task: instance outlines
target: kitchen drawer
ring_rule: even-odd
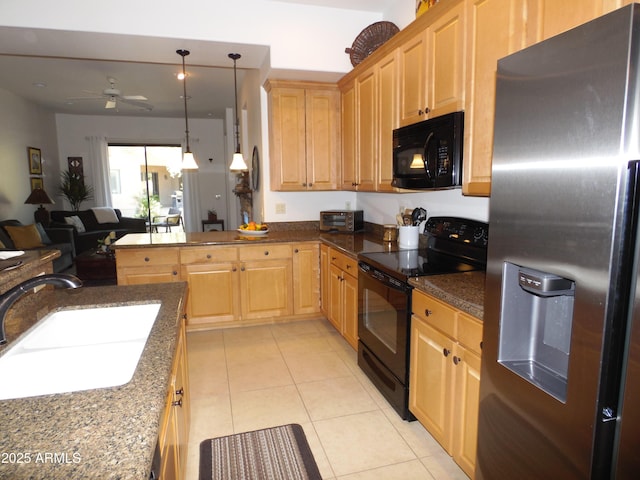
[[[413,313],[434,327],[453,338],[456,338],[456,319],[457,311],[441,302],[414,289],[412,293],[412,309]]]
[[[157,248],[136,249],[116,249],[116,259],[118,268],[125,267],[157,265],[173,265],[179,263],[179,252],[178,248]]]
[[[289,260],[292,256],[291,246],[287,244],[261,244],[263,245],[247,246],[243,246],[239,247],[239,257],[240,261],[251,260],[280,259],[284,258]]]
[[[180,251],[181,264],[199,264],[227,262],[237,260],[238,256],[238,249],[235,247],[210,247],[205,246],[201,247],[194,247],[182,248]]]
[[[358,274],[358,269],[357,260],[339,252],[334,249],[330,249],[330,261],[332,265],[335,265],[343,271],[348,273],[357,278]]]
[[[471,316],[464,313],[459,313],[458,318],[458,325],[457,338],[458,342],[473,351],[479,354],[482,352],[480,346],[482,339],[482,335],[483,325],[481,321]]]

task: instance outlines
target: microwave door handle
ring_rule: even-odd
[[[423,152],[423,160],[425,172],[428,180],[432,182],[432,176],[429,170],[429,166],[428,157],[429,146],[434,136],[434,131],[430,132],[425,142]]]

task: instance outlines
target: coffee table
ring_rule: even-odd
[[[89,250],[77,255],[75,259],[76,271],[77,276],[87,285],[104,285],[117,283],[116,264],[114,253],[98,253],[95,251]]]

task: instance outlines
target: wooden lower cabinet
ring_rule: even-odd
[[[474,478],[479,400],[480,364],[480,345],[482,333],[482,325],[480,321],[414,289],[410,355],[410,386],[409,409],[421,423],[453,458],[466,474]]]
[[[268,317],[291,316],[293,311],[292,286],[292,270],[291,259],[275,259],[273,260],[258,260],[241,263],[240,270],[241,314],[243,320],[250,320]]]
[[[293,310],[295,315],[302,314],[316,314],[320,312],[320,247],[318,242],[311,243],[295,244],[292,246],[293,250],[292,262],[293,274]]]
[[[147,284],[148,283],[164,283],[180,281],[179,250],[176,246],[167,248],[116,249],[116,258],[117,280],[119,285]]]
[[[164,414],[161,420],[158,441],[161,459],[160,478],[164,480],[179,479],[185,478],[187,459],[187,450],[189,433],[190,411],[190,393],[188,381],[188,367],[186,349],[185,324],[182,320],[177,342]]]
[[[189,295],[187,303],[188,328],[212,328],[249,323],[259,323],[269,319],[279,320],[298,317],[309,318],[320,313],[320,266],[318,241],[295,243],[267,243],[235,246],[221,245],[207,245],[170,248],[154,247],[118,250],[116,259],[119,284],[154,283],[169,281],[186,281],[189,286]]]
[[[225,322],[231,322],[240,316],[240,279],[237,264],[230,262],[221,262],[223,263],[182,265],[182,277],[189,285],[189,299],[188,304],[189,324]],[[215,291],[215,297],[211,293]]]
[[[323,277],[328,285],[328,293],[327,304],[323,307],[325,314],[334,327],[338,330],[351,346],[357,350],[358,336],[357,332],[358,310],[358,292],[357,261],[332,248],[328,248],[328,261],[323,272]],[[323,287],[325,282],[323,279]]]

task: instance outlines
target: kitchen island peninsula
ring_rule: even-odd
[[[45,289],[20,299],[8,312],[5,324],[9,344],[0,347],[0,355],[48,313],[63,309],[77,309],[147,303],[162,303],[131,381],[120,386],[0,401],[0,424],[2,428],[0,439],[0,478],[39,478],[58,479],[81,478],[122,479],[149,479],[154,458],[159,461],[161,449],[166,457],[175,453],[165,447],[167,419],[171,418],[170,403],[177,357],[183,350],[183,317],[186,283],[160,285],[114,286],[80,288],[71,290]],[[58,372],[61,376],[75,374],[71,370]]]

